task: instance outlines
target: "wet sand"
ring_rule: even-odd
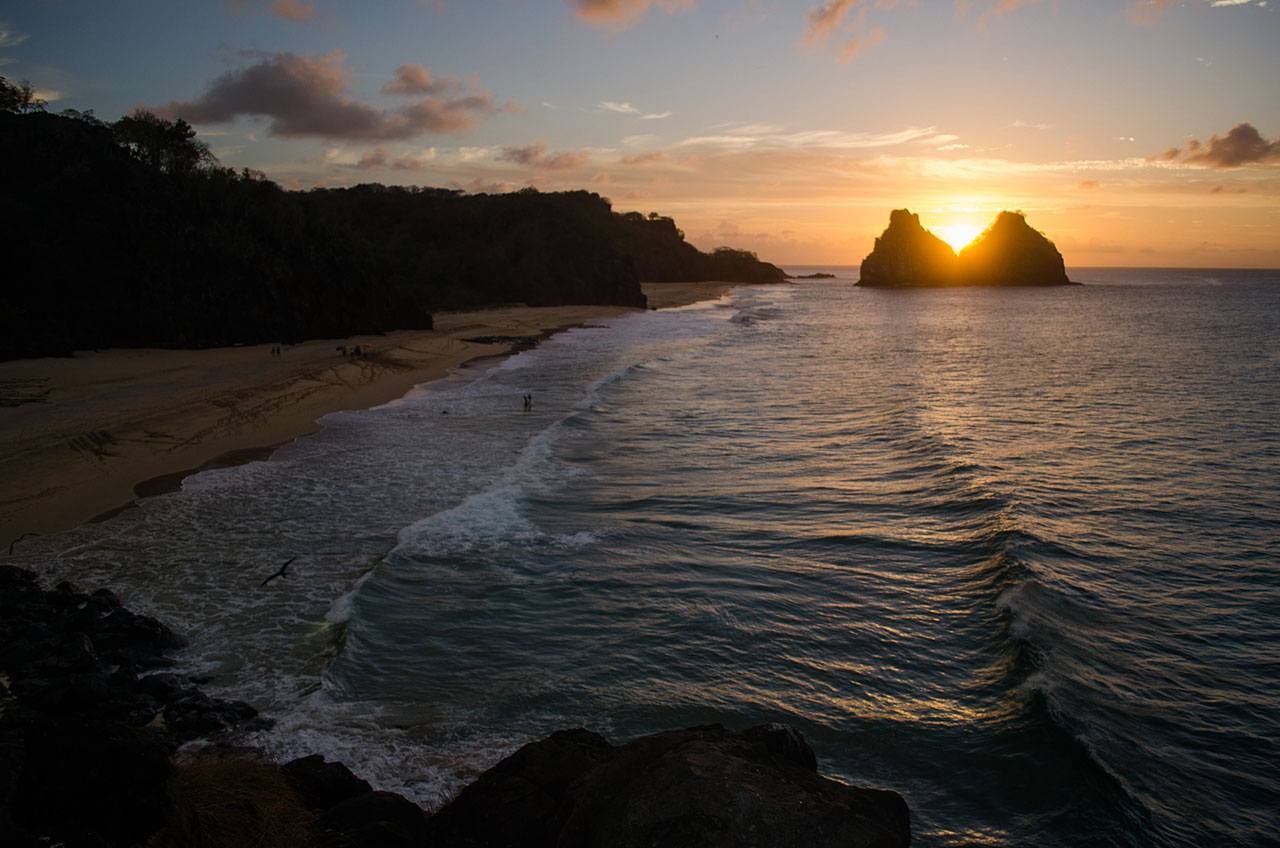
[[[466,342],[462,339],[487,336],[535,336],[627,312],[625,307],[565,306],[435,314],[435,329],[285,345],[277,358],[269,345],[197,350],[118,349],[77,353],[71,357],[0,362],[0,547],[30,533],[47,534],[118,513],[140,499],[176,489],[190,472],[268,458],[279,445],[319,429],[317,419],[331,412],[372,407],[399,398],[418,384],[440,379],[469,359],[506,352],[511,344]],[[733,286],[715,283],[644,284],[652,307],[667,308],[719,297]],[[343,357],[337,348],[367,345],[368,357]]]

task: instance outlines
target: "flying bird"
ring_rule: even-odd
[[[42,534],[36,533],[26,533],[12,541],[9,547],[9,554],[12,555],[14,547],[16,543],[26,538],[39,536]]]
[[[279,570],[262,581],[259,588],[263,587],[276,578],[286,576],[286,571],[288,567],[297,557],[292,557],[279,568]]]

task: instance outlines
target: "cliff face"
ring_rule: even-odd
[[[954,285],[959,282],[957,260],[951,247],[921,226],[918,215],[904,209],[891,211],[889,226],[875,242],[874,250],[862,261],[859,286],[935,286]]]
[[[1071,283],[1065,273],[1063,258],[1052,242],[1041,233],[1027,225],[1023,213],[1002,211],[991,226],[959,253],[960,275],[971,285],[1062,285]]]
[[[1071,284],[1065,273],[1062,256],[1050,240],[1028,225],[1022,212],[1002,211],[989,227],[957,256],[949,246],[921,226],[917,215],[902,209],[892,211],[889,225],[861,266],[860,286],[896,287],[930,287],[960,285],[1006,286],[1038,286]]]

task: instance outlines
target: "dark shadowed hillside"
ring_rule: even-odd
[[[66,354],[77,348],[132,346],[193,347],[294,340],[431,327],[429,311],[517,303],[537,306],[571,304],[646,306],[639,280],[781,282],[782,272],[747,252],[722,248],[708,255],[689,245],[669,218],[613,213],[607,200],[588,192],[541,193],[532,189],[501,195],[465,195],[455,190],[369,185],[291,193],[253,172],[220,168],[188,125],[137,112],[109,125],[83,115],[0,112],[0,208],[7,281],[0,319],[0,358]]]
[[[21,115],[0,113],[0,161],[22,164],[0,171],[0,223],[7,266],[3,309],[0,313],[0,358],[64,354],[74,349],[116,346],[204,346],[281,341],[430,326],[430,317],[387,285],[378,264],[348,238],[309,215],[281,188],[252,174],[214,168],[186,175],[163,172],[143,162],[115,142],[110,128],[97,123],[40,113]]]

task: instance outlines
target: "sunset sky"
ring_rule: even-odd
[[[1057,0],[438,0],[232,0],[103,2],[99,0],[21,0],[0,9],[0,72],[11,81],[28,79],[56,112],[73,107],[110,121],[138,106],[191,121],[225,166],[257,168],[288,188],[368,182],[443,186],[478,191],[589,189],[610,198],[616,210],[669,213],[696,245],[745,247],[780,265],[860,263],[895,207],[908,207],[945,239],[986,224],[1000,209],[1019,209],[1062,250],[1068,265],[1280,267],[1280,0]]]

